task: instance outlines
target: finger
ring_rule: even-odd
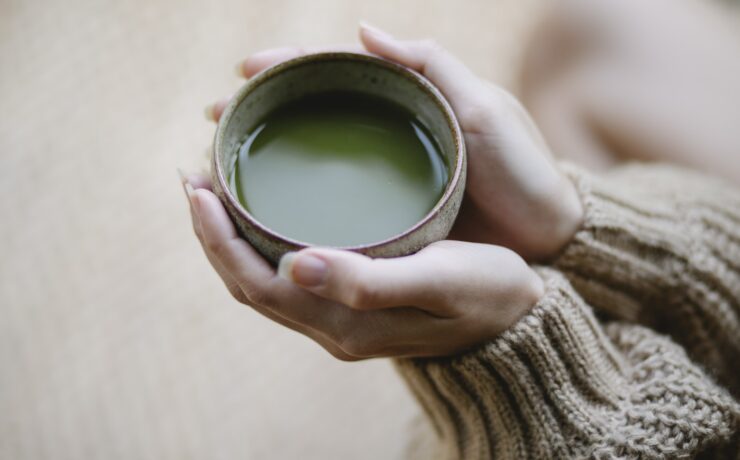
[[[345,361],[357,361],[366,357],[354,356],[344,351],[326,334],[320,331],[307,326],[280,315],[278,311],[266,306],[258,304],[247,298],[239,285],[230,274],[210,252],[204,251],[210,263],[222,280],[230,294],[239,302],[250,307],[258,313],[275,322],[281,325],[299,333],[309,338],[318,344],[336,358]]]
[[[346,326],[334,340],[337,345],[345,352],[353,356],[364,358],[416,356],[425,355],[438,342],[440,337],[451,336],[454,332],[458,323],[458,319],[441,319],[415,308],[406,307],[402,308],[381,309],[372,311],[362,311],[350,309],[344,307],[352,321],[347,322]]]
[[[212,104],[208,105],[205,109],[205,117],[208,121],[217,122],[221,119],[220,118],[229,102],[232,97],[227,97],[229,98],[224,98]]]
[[[208,253],[238,284],[251,304],[305,327],[304,331],[327,349],[331,348],[330,342],[349,355],[362,358],[395,354],[396,347],[424,343],[440,331],[439,319],[415,308],[404,308],[376,311],[358,311],[304,289],[287,280],[276,276],[272,268],[248,243],[240,238],[219,200],[214,194],[199,188],[193,192],[194,207],[199,215],[202,228],[204,247]]]
[[[189,183],[193,189],[205,189],[211,191],[212,189],[211,181],[210,177],[206,174],[196,173],[190,174],[186,174],[181,171],[180,170],[180,174],[183,181]]]
[[[179,167],[177,170],[187,198],[194,232],[202,244],[202,232],[198,214],[194,211],[192,197],[195,189],[202,189],[211,190],[211,181],[208,175],[202,174],[185,174]]]
[[[238,284],[229,273],[211,253],[207,251],[204,251],[209,262],[222,280],[230,294],[240,303],[252,306],[252,302],[248,299]]]
[[[278,272],[280,276],[320,296],[360,310],[368,310],[391,307],[417,306],[444,316],[444,311],[434,309],[439,300],[432,273],[438,269],[438,262],[428,257],[428,252],[423,251],[411,256],[388,259],[372,259],[366,256],[352,252],[332,249],[316,248],[309,248],[298,252],[286,254],[281,260]]]
[[[251,303],[262,305],[270,308],[282,316],[317,330],[332,334],[341,329],[345,316],[340,305],[332,304],[317,297],[276,276],[274,269],[246,241],[239,237],[229,217],[218,198],[211,192],[199,188],[193,192],[193,202],[201,222],[204,248],[211,258],[216,261],[233,277]],[[304,307],[305,304],[311,304],[311,308]]]
[[[230,275],[212,255],[208,251],[204,251],[210,263],[224,283],[230,294],[238,301],[242,303],[248,303],[248,300],[242,290]],[[186,182],[185,187],[189,202],[193,229],[203,248],[205,248],[201,223],[198,214],[195,210],[192,202],[193,188],[190,184]]]
[[[194,191],[194,187],[193,187],[190,179],[182,170],[178,168],[177,170],[188,202],[192,225],[193,230],[197,237],[202,243],[202,235],[200,223],[197,214],[194,209],[193,205],[192,198]],[[197,177],[196,180],[200,180]]]
[[[204,249],[212,255],[238,281],[248,298],[252,298],[251,293],[259,293],[261,285],[268,284],[274,276],[274,272],[267,262],[244,240],[239,237],[229,217],[218,198],[210,191],[203,189],[195,189],[191,198],[194,209],[200,220],[202,230]]]
[[[203,247],[205,248],[201,224],[198,212],[196,210],[193,201],[194,190],[197,188],[210,189],[210,181],[206,176],[198,174],[186,175],[182,170],[178,169],[185,191],[189,204],[193,228],[195,233]],[[237,284],[233,279],[217,260],[214,259],[208,251],[204,251],[210,263],[217,272],[231,294],[234,298],[243,303],[247,301],[246,297]]]
[[[481,87],[482,83],[468,67],[434,42],[430,40],[402,41],[395,38],[388,33],[365,23],[360,24],[360,40],[369,52],[394,61],[411,68],[423,74],[441,90],[449,100],[456,112],[462,112],[467,108],[479,105],[480,95],[486,92]]]
[[[250,78],[256,74],[267,68],[277,64],[300,56],[322,52],[350,52],[367,54],[366,52],[359,44],[345,44],[343,45],[320,46],[314,47],[284,47],[265,50],[254,54],[241,62],[237,63],[236,70],[237,75],[246,78]]]
[[[263,315],[282,325],[309,337],[320,345],[337,358],[346,361],[354,361],[360,358],[346,353],[325,334],[304,324],[292,320],[281,315],[277,311],[253,301],[246,294],[239,283],[212,250],[206,249],[209,247],[206,238],[211,237],[211,233],[203,232],[198,210],[202,207],[194,203],[200,198],[191,199],[191,206],[194,228],[197,228],[196,233],[201,241],[207,258],[233,297],[241,303],[247,304]],[[196,195],[195,190],[204,190],[211,184],[206,176],[198,175],[185,176],[186,188],[190,189],[190,198]],[[210,225],[210,220],[206,217],[206,225]],[[191,183],[195,184],[197,187],[194,191]]]
[[[304,55],[306,52],[300,47],[283,47],[258,52],[245,59],[237,64],[237,74],[245,78],[250,78],[261,71],[278,63]]]
[[[347,353],[323,334],[304,325],[293,321],[280,315],[269,308],[255,305],[251,305],[255,311],[269,319],[281,325],[299,333],[309,338],[318,344],[333,356],[338,359],[343,361],[350,362],[366,359],[366,357],[356,356]]]
[[[304,55],[331,51],[342,52],[351,52],[367,54],[365,50],[359,45],[341,45],[310,47],[286,47],[267,50],[259,52],[236,64],[236,72],[239,77],[250,78],[261,71],[267,68],[290,59]],[[205,110],[205,116],[208,121],[218,122],[231,98],[230,96],[207,106]]]
[[[332,341],[326,334],[284,317],[274,310],[268,307],[249,301],[244,294],[244,293],[228,271],[213,257],[211,253],[206,252],[206,256],[213,267],[224,283],[231,295],[239,302],[249,306],[260,314],[273,321],[281,325],[299,333],[311,339],[329,352],[332,356],[343,361],[356,361],[364,358],[348,354]]]

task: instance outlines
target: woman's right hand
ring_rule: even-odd
[[[550,258],[569,242],[581,223],[583,211],[573,184],[559,171],[542,136],[522,105],[508,92],[479,78],[461,62],[430,40],[402,41],[374,27],[361,25],[360,38],[365,50],[349,47],[353,51],[368,52],[399,63],[422,73],[442,91],[454,109],[464,134],[468,157],[467,186],[462,207],[450,237],[455,239],[506,246],[530,261]],[[282,48],[259,52],[238,65],[239,73],[248,78],[265,69],[282,61],[319,50],[296,48]],[[211,105],[206,112],[217,121],[228,100]],[[329,49],[348,49],[339,46]]]

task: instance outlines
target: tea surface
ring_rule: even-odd
[[[280,107],[268,115],[247,137],[239,149],[230,182],[240,201],[260,223],[286,237],[315,245],[346,246],[377,242],[407,230],[420,220],[432,209],[443,193],[448,177],[446,164],[433,137],[414,115],[400,106],[380,98],[353,93],[331,92],[309,96]]]

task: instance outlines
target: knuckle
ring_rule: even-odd
[[[489,116],[494,116],[498,119],[509,118],[517,119],[527,112],[517,98],[508,91],[496,85],[485,100],[485,104],[488,108]]]
[[[199,226],[194,223],[193,224],[193,231],[197,238],[202,242],[203,242],[203,238],[202,233]]]
[[[353,290],[349,301],[349,305],[351,308],[363,310],[364,309],[371,309],[378,305],[378,291],[375,287],[363,282],[358,282],[355,286]]]
[[[240,272],[234,276],[238,284],[250,304],[255,305],[272,308],[281,306],[284,302],[280,296],[281,286],[275,281],[279,281],[276,275],[271,278],[256,277],[250,273]]]
[[[475,101],[464,108],[459,115],[468,132],[481,133],[489,132],[493,126],[498,129],[502,129],[510,123],[506,120],[514,120],[518,118],[521,109],[515,99],[512,101],[513,96],[508,96],[503,90],[499,91],[494,90],[479,100]]]
[[[485,123],[491,122],[505,110],[503,99],[499,94],[493,92],[472,103],[465,109],[465,114],[467,118]]]
[[[331,337],[331,341],[341,352],[349,356],[349,360],[353,361],[391,355],[392,344],[388,344],[388,336],[379,331],[377,323],[373,327],[372,314],[364,314],[356,312],[352,312],[343,319],[336,321],[337,328],[332,331]]]
[[[275,306],[275,297],[270,290],[260,288],[253,286],[246,286],[242,285],[240,291],[241,289],[247,303],[260,306]]]
[[[420,45],[425,49],[427,53],[431,54],[434,53],[438,53],[444,51],[443,49],[436,40],[429,38],[421,40]]]
[[[358,339],[358,338],[351,337],[342,341],[340,348],[345,352],[353,356],[360,357],[364,357],[369,355],[369,349],[368,344]]]
[[[324,347],[333,357],[340,361],[347,362],[356,362],[365,359],[361,357],[351,355],[339,349],[334,348]]]
[[[250,279],[245,276],[236,275],[235,278],[237,290],[241,292],[244,299],[244,303],[252,306],[269,307],[273,307],[277,306],[276,295],[269,284],[259,284]]]
[[[366,358],[376,356],[380,351],[379,342],[372,337],[366,334],[361,334],[357,333],[348,335],[341,341],[340,348],[347,353],[356,357],[364,357]]]
[[[248,299],[244,292],[242,291],[240,287],[232,284],[227,284],[227,288],[234,299],[240,303],[245,304],[249,303]]]
[[[458,247],[460,243],[456,241],[448,240],[440,240],[430,244],[425,248],[424,249],[432,248],[445,249],[452,249]]]
[[[459,116],[467,132],[480,133],[487,132],[492,124],[495,123],[496,113],[498,109],[495,102],[490,99],[483,101],[476,102],[467,106],[460,112]]]
[[[454,272],[462,260],[463,267],[470,262],[469,258],[462,256],[468,252],[466,246],[461,246],[458,241],[439,241],[431,244],[418,253],[422,256],[426,258],[428,263],[426,267],[427,273],[447,273]]]
[[[333,314],[326,316],[324,326],[322,329],[332,343],[341,348],[341,344],[348,338],[355,329],[355,324],[353,320],[354,316],[353,312],[347,309],[340,309]]]
[[[205,245],[206,249],[211,253],[218,258],[221,258],[226,252],[226,248],[224,244],[220,241],[216,241],[212,240],[210,241],[206,240]]]

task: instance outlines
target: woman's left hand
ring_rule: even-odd
[[[251,306],[264,315],[313,339],[337,358],[348,361],[377,357],[412,357],[450,355],[494,338],[527,312],[543,294],[543,281],[515,252],[499,246],[453,241],[439,241],[413,255],[391,259],[374,259],[352,252],[320,248],[309,248],[284,256],[277,272],[243,239],[239,237],[219,199],[211,192],[208,179],[194,175],[183,179],[190,203],[194,229],[209,260],[236,299]]]

